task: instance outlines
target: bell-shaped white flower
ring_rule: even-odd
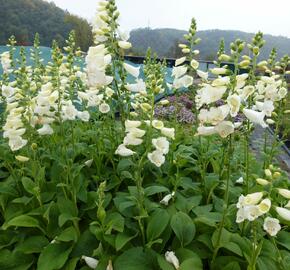
[[[238,184],[243,184],[244,182],[244,181],[243,177],[240,177],[234,182]]]
[[[216,131],[215,126],[199,126],[197,130],[197,134],[195,134],[195,136],[199,136],[199,135],[203,136],[207,136],[217,133],[217,129]]]
[[[179,261],[174,252],[172,251],[168,251],[165,253],[165,257],[166,261],[167,261],[172,264],[173,264],[174,268],[177,270],[179,269],[180,265]]]
[[[132,44],[131,43],[127,41],[121,40],[122,41],[118,41],[118,46],[121,48],[126,50],[127,49],[131,48],[132,46]]]
[[[166,205],[167,206],[168,205],[170,200],[174,197],[175,193],[176,192],[172,192],[172,193],[165,196],[160,202],[160,204]]]
[[[216,79],[212,82],[212,86],[216,87],[223,86],[227,86],[230,82],[230,77],[226,77],[228,76],[224,77],[221,77]]]
[[[185,66],[180,66],[176,67],[173,67],[172,72],[172,76],[176,78],[177,79],[183,76],[187,71],[187,67]]]
[[[264,214],[266,213],[270,210],[271,206],[271,200],[267,198],[263,200],[259,203],[259,205],[258,206],[260,211],[262,211],[260,212]]]
[[[178,66],[182,64],[186,61],[186,57],[183,57],[176,59],[175,64],[175,66]]]
[[[93,163],[93,159],[91,159],[84,162],[84,163],[87,167],[91,167],[92,163]]]
[[[156,139],[152,139],[152,143],[155,148],[160,151],[164,154],[166,155],[169,151],[169,143],[165,137],[160,137]]]
[[[123,65],[126,71],[131,75],[136,78],[139,77],[140,70],[140,66],[138,67],[136,67],[132,65],[125,63]]]
[[[12,151],[16,151],[22,148],[26,145],[28,141],[26,139],[22,139],[20,136],[17,136],[9,138],[9,143],[8,141],[9,146]]]
[[[127,84],[126,83],[125,88],[131,92],[134,93],[141,93],[145,91],[146,91],[146,86],[145,82],[141,79],[137,79],[136,82],[137,83]]]
[[[254,110],[248,109],[243,109],[243,112],[246,117],[253,123],[261,125],[264,129],[265,128],[268,126],[265,122],[264,120],[265,114],[264,112],[258,112]]]
[[[123,143],[125,145],[132,145],[136,146],[142,144],[143,140],[139,138],[134,136],[132,133],[128,133],[125,137]]]
[[[223,138],[225,138],[234,132],[234,126],[232,122],[228,121],[223,121],[219,123],[218,123],[215,128],[215,131]]]
[[[85,260],[85,261],[89,268],[94,269],[96,268],[99,262],[99,261],[94,258],[85,256],[82,256],[82,259]]]
[[[275,218],[267,217],[266,217],[264,221],[263,228],[270,236],[276,236],[277,234],[281,229],[281,225],[279,224],[279,220]]]
[[[132,156],[135,152],[130,149],[129,149],[123,144],[121,144],[121,146],[120,144],[115,152],[115,154],[125,157]]]
[[[45,124],[44,126],[43,124],[43,127],[37,130],[38,134],[42,136],[46,135],[50,135],[53,134],[54,131],[53,130],[50,126],[49,124]]]
[[[152,122],[152,126],[157,129],[162,130],[160,129],[164,128],[164,123],[162,121],[158,120],[153,120]]]
[[[243,100],[247,100],[249,96],[253,94],[255,91],[255,87],[250,85],[246,86],[242,89],[241,95],[240,95]]]
[[[135,128],[139,128],[137,127],[141,126],[142,122],[137,120],[127,120],[126,119],[125,124],[126,131],[130,131],[130,129]]]
[[[105,102],[99,105],[99,111],[104,114],[108,113],[110,110],[110,106],[106,103]]]
[[[196,71],[198,76],[204,80],[207,80],[208,78],[208,72],[204,72],[200,70],[198,70]]]
[[[230,107],[230,115],[233,117],[237,116],[238,113],[240,108],[241,102],[240,97],[236,94],[235,94],[228,96],[227,101],[227,102]]]
[[[211,73],[215,75],[223,75],[227,73],[229,71],[225,68],[212,68],[214,69],[210,69]]]
[[[279,194],[285,198],[288,199],[290,199],[290,190],[286,189],[279,188],[277,189]]]
[[[83,112],[78,111],[77,114],[77,118],[78,118],[83,121],[86,122],[88,122],[90,118],[90,115],[88,111],[81,111]]]
[[[217,101],[220,100],[226,91],[227,87],[225,86],[214,87],[208,84],[206,85],[198,91],[198,95],[196,96],[196,100],[199,105],[198,108],[199,108],[204,104],[210,105],[209,104]]]
[[[199,67],[199,62],[194,59],[190,62],[191,67],[195,70]]]
[[[165,160],[165,158],[162,152],[158,150],[153,151],[152,153],[148,153],[148,155],[147,156],[151,163],[155,164],[158,168],[159,167],[163,164],[164,164]]]
[[[168,128],[164,127],[162,128],[161,129],[161,133],[165,136],[172,139],[175,139],[175,129],[173,128]]]
[[[285,208],[280,207],[276,207],[276,211],[279,215],[281,217],[285,220],[288,221],[290,221],[290,210],[289,210]]]
[[[263,196],[263,192],[257,192],[249,194],[248,193],[245,197],[244,202],[245,205],[257,205],[255,204],[259,203]]]

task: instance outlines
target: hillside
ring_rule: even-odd
[[[35,33],[39,33],[42,46],[50,46],[53,39],[57,40],[60,45],[63,46],[65,40],[68,36],[68,33],[73,29],[75,29],[77,33],[77,45],[81,47],[85,51],[91,43],[92,37],[91,28],[86,20],[71,14],[59,8],[53,3],[47,2],[40,0],[0,0],[0,45],[5,45],[8,39],[11,35],[15,35],[19,45],[32,45]]]
[[[174,58],[180,56],[180,49],[177,47],[178,43],[183,41],[183,35],[187,32],[182,30],[172,29],[159,29],[142,28],[131,31],[130,41],[132,42],[134,48],[134,52],[140,55],[144,55],[149,46],[152,50],[157,53],[159,57],[170,57]],[[254,34],[240,31],[228,30],[207,30],[203,31],[198,31],[197,36],[201,38],[202,42],[196,47],[201,51],[200,58],[211,60],[215,55],[215,53],[218,48],[220,40],[224,38],[227,50],[229,50],[229,46],[230,42],[238,38],[246,41],[250,41]],[[285,54],[290,54],[290,39],[285,37],[279,36],[265,35],[266,44],[261,55],[261,58],[267,58],[272,48],[275,47],[278,49],[278,56],[281,57]]]

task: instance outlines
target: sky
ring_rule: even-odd
[[[143,27],[158,28],[173,28],[185,30],[189,28],[191,18],[196,17],[198,30],[218,29],[227,30],[239,30],[247,32],[254,32],[261,31],[266,34],[278,35],[290,37],[290,0],[192,0],[116,0],[118,8],[121,13],[121,29],[130,31],[135,28]],[[46,0],[55,2],[56,5],[73,13],[88,19],[89,21],[93,18],[96,8],[98,0]]]

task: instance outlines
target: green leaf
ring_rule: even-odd
[[[143,248],[141,247],[135,247],[126,251],[116,259],[114,266],[114,270],[150,270],[155,269],[154,264],[154,259],[151,253],[145,252]]]
[[[22,252],[11,252],[11,251],[7,249],[4,249],[0,250],[0,269],[3,270],[26,270],[31,269],[32,263],[33,265],[33,256],[21,253]]]
[[[284,231],[280,231],[277,235],[277,236],[276,240],[278,244],[284,247],[290,251],[290,232]]]
[[[156,209],[152,215],[150,216],[148,224],[146,233],[147,235],[147,239],[150,241],[152,241],[159,237],[166,228],[169,222],[170,218],[170,217],[167,211],[163,209]]]
[[[243,255],[243,253],[240,247],[236,243],[232,242],[226,242],[228,243],[223,243],[221,246],[226,249],[242,257]]]
[[[169,192],[169,189],[163,186],[158,186],[154,185],[156,186],[150,186],[146,188],[145,188],[144,192],[146,196],[150,196],[158,193]]]
[[[27,177],[23,177],[21,181],[22,181],[23,186],[26,191],[31,194],[34,194],[35,192],[34,187],[35,189],[36,185],[31,179]]]
[[[164,270],[175,270],[174,266],[168,262],[166,260],[163,256],[159,255],[158,254],[157,259],[158,263],[161,269]]]
[[[38,220],[34,218],[27,215],[20,215],[10,220],[5,224],[3,224],[3,229],[5,230],[11,226],[24,227],[29,227],[40,228]]]
[[[212,238],[212,243],[213,247],[220,247],[225,245],[226,246],[230,240],[231,236],[231,235],[227,230],[223,228],[221,232],[219,228],[213,233]]]
[[[28,238],[24,240],[24,242],[19,244],[16,248],[16,250],[21,252],[25,254],[40,253],[43,249],[43,248],[49,244],[49,241],[43,236],[28,236]]]
[[[185,246],[190,243],[193,239],[196,231],[194,222],[193,221],[188,215],[182,212],[177,212],[179,213],[174,214],[171,219],[171,227],[179,240],[180,240],[182,246]]]
[[[118,233],[116,237],[115,244],[116,250],[118,251],[122,249],[128,242],[137,236],[137,232],[136,234],[132,236],[125,233]]]
[[[59,241],[67,242],[72,241],[77,242],[78,236],[75,228],[71,226],[67,228],[57,237],[58,242]]]
[[[231,262],[228,264],[223,268],[221,269],[224,270],[240,270],[240,266],[238,262]]]
[[[118,231],[119,232],[123,232],[124,228],[124,226],[125,220],[123,216],[116,212],[112,212],[114,213],[110,213],[106,216],[105,223],[107,228],[106,229],[106,234],[110,234],[112,230]]]
[[[72,249],[72,247],[71,243],[52,243],[47,246],[42,252],[39,257],[37,265],[37,270],[52,270],[59,269],[64,266]]]
[[[191,258],[186,260],[181,263],[179,270],[203,270],[202,262],[200,258],[199,258],[197,254],[195,258]]]

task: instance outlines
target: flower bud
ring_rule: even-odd
[[[270,169],[265,169],[264,172],[267,177],[271,179],[272,177],[272,173]]]
[[[29,161],[29,158],[25,156],[17,155],[19,156],[15,156],[16,159],[21,162],[25,162]]]
[[[266,180],[261,178],[257,178],[256,181],[259,185],[265,186],[269,184],[269,181]]]
[[[281,173],[277,171],[275,173],[274,171],[273,178],[274,179],[276,179],[280,177],[281,175]]]

